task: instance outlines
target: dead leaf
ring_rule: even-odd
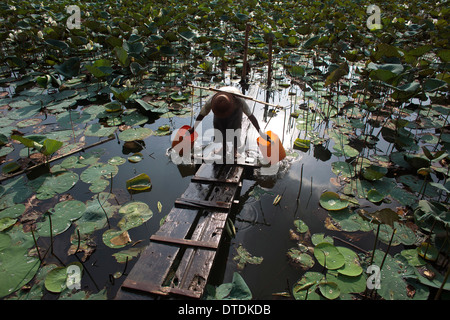
[[[124,232],[117,236],[110,239],[110,241],[113,245],[117,246],[121,246],[131,242],[131,239],[129,235],[128,231],[125,230]]]
[[[334,223],[330,217],[326,217],[325,222],[325,226],[328,230],[341,231],[340,228],[337,227]]]

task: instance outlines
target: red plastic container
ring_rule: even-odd
[[[267,141],[261,137],[257,137],[257,143],[261,152],[263,156],[270,164],[274,164],[282,160],[286,157],[286,153],[284,148],[278,136],[271,131],[265,132],[270,138],[272,142]]]
[[[184,137],[186,133],[191,127],[188,125],[183,125],[178,131],[173,141],[172,142],[172,149],[173,149],[178,152],[178,154],[182,156],[183,154],[183,150],[190,150],[193,148],[195,140],[197,139],[198,135],[195,131],[191,134],[188,136]]]

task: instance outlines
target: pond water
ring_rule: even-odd
[[[342,191],[344,184],[333,170],[333,163],[344,162],[354,158],[338,152],[340,148],[336,141],[344,138],[340,131],[357,135],[370,133],[370,137],[377,137],[376,147],[355,145],[359,154],[366,156],[383,156],[393,150],[392,143],[385,141],[380,125],[376,121],[357,127],[345,127],[351,118],[346,116],[330,118],[323,116],[330,111],[323,100],[317,99],[314,92],[305,99],[305,92],[293,82],[288,87],[277,81],[268,89],[262,82],[254,81],[243,93],[256,99],[279,105],[280,109],[276,110],[255,102],[247,101],[263,129],[275,132],[282,140],[288,156],[277,165],[255,169],[252,175],[244,180],[239,199],[240,203],[234,207],[231,217],[236,229],[235,237],[226,236],[212,270],[209,284],[215,286],[231,282],[235,272],[239,272],[249,287],[254,299],[277,299],[291,294],[293,286],[307,271],[294,264],[287,254],[290,249],[298,247],[298,241],[292,238],[296,220],[301,220],[308,226],[310,235],[321,234],[332,237],[336,245],[349,247],[357,253],[371,252],[376,238],[372,229],[343,231],[331,223],[329,213],[318,202],[324,191]],[[195,165],[175,164],[170,156],[171,135],[160,136],[152,135],[142,140],[141,145],[132,148],[116,135],[115,139],[75,155],[80,157],[97,151],[99,155],[98,163],[106,163],[114,157],[127,158],[137,152],[142,153],[142,160],[134,163],[129,161],[119,165],[117,173],[102,192],[113,194],[112,204],[121,206],[130,201],[145,202],[153,213],[153,217],[138,227],[128,230],[131,241],[127,248],[144,249],[149,242],[149,237],[158,230],[163,219],[173,206],[174,202],[186,189],[195,170]],[[85,274],[82,279],[82,289],[96,293],[106,289],[106,298],[113,299],[125,278],[138,259],[134,256],[127,264],[119,263],[113,255],[120,250],[105,245],[101,238],[107,226],[93,232],[90,239],[95,242],[95,250],[83,264]],[[188,113],[183,116],[162,117],[149,113],[147,122],[139,126],[157,131],[160,126],[168,125],[173,132],[184,125],[191,125],[206,98],[194,104],[193,113]],[[78,261],[73,255],[67,255],[78,226],[73,224],[68,230],[54,238],[54,255],[47,255],[46,264],[67,264]],[[150,177],[152,188],[146,192],[131,194],[125,188],[127,180],[140,174],[146,174]],[[89,184],[79,180],[68,193],[75,199],[86,203],[97,199]],[[39,134],[39,128],[51,128],[60,129],[58,119],[52,114],[34,116],[41,121],[38,127],[21,128],[23,134]],[[240,245],[253,256],[264,258],[260,264],[248,264],[240,270],[234,258]],[[244,119],[244,127],[249,154],[258,155],[256,130]],[[402,206],[396,200],[375,204],[365,199],[358,199],[360,208],[372,211],[384,208],[396,208]],[[319,139],[306,150],[294,149],[294,141],[299,137],[305,139]],[[56,204],[54,198],[38,203],[37,210],[44,212]],[[203,120],[199,133],[212,129],[212,114]],[[49,249],[50,237],[39,237],[38,246]],[[114,228],[118,225],[120,218],[116,213],[108,221],[109,227]],[[7,157],[14,160],[23,155],[23,150],[17,148]],[[105,139],[87,136],[84,141],[87,146]],[[78,105],[70,113],[76,115],[84,110],[85,105]],[[390,255],[399,252],[404,245],[396,245],[390,249]],[[52,162],[52,171],[62,165],[65,159]],[[239,82],[227,79],[223,84],[240,87]],[[53,299],[59,296],[44,290],[44,298]],[[211,140],[205,139],[202,143],[206,150],[211,150]],[[37,178],[43,172],[33,172],[27,175],[29,180]],[[323,272],[323,267],[317,263],[309,271]],[[71,169],[81,177],[86,167]],[[90,122],[82,122],[73,129],[84,129]],[[386,250],[386,243],[378,241],[377,247]],[[277,195],[281,195],[281,201],[275,206],[273,202]],[[299,111],[299,119],[290,115],[295,111]],[[254,73],[255,78],[264,78],[260,73]],[[117,277],[118,273],[126,271],[124,276]],[[299,109],[302,104],[310,108]],[[323,113],[313,111],[322,108]]]

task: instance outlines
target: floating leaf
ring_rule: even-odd
[[[114,249],[121,248],[125,246],[132,241],[127,230],[124,231],[122,230],[107,229],[103,234],[102,238],[104,243],[109,247]]]
[[[256,257],[250,254],[246,249],[241,246],[243,245],[238,245],[240,246],[236,249],[238,254],[233,258],[233,261],[236,261],[238,269],[243,269],[247,263],[252,264],[261,264],[263,260],[263,257]]]
[[[150,178],[147,174],[141,173],[143,174],[141,174],[126,181],[126,186],[129,191],[145,191],[149,190],[152,186]]]
[[[287,253],[288,257],[296,264],[298,264],[301,268],[305,270],[309,269],[313,267],[315,263],[313,258],[308,254],[300,251],[300,250],[293,248],[291,248]]]
[[[153,212],[149,208],[147,204],[139,201],[134,201],[124,205],[119,209],[119,213],[123,215],[123,217],[118,223],[118,227],[122,230],[127,230],[138,226],[149,220],[153,216]]]
[[[66,287],[67,272],[67,268],[65,267],[57,267],[53,269],[47,274],[47,275],[45,279],[45,288],[49,291],[56,293],[63,291]]]
[[[14,172],[20,169],[20,165],[19,164],[15,162],[12,162],[2,167],[2,172],[5,174],[9,174]]]
[[[345,258],[335,246],[327,242],[323,242],[314,247],[314,255],[320,264],[328,269],[338,269],[343,266],[345,262]]]
[[[52,228],[52,232],[53,236],[62,233],[68,229],[74,221],[80,218],[84,214],[86,207],[84,203],[80,201],[76,200],[69,200],[57,203],[54,208],[48,211],[51,215]],[[37,223],[37,229],[40,236],[50,236],[50,220],[44,214],[44,221]]]
[[[332,300],[338,298],[340,294],[340,291],[338,285],[334,282],[327,281],[325,282],[320,282],[318,286],[319,286],[319,289],[322,295],[328,299]]]
[[[140,128],[134,128],[128,129],[124,131],[119,134],[119,139],[125,141],[130,141],[143,140],[147,138],[153,134],[153,133],[152,129],[139,127]]]
[[[8,295],[20,289],[23,285],[27,284],[31,280],[32,280],[39,268],[40,264],[40,260],[35,257],[29,257],[27,248],[20,246],[10,246],[0,250],[0,298]]]
[[[134,153],[133,155],[128,157],[128,161],[129,161],[133,163],[137,163],[143,160],[143,156],[142,153]]]
[[[103,178],[108,179],[117,175],[118,171],[118,167],[110,164],[104,164],[98,163],[100,164],[95,164],[91,166],[86,169],[81,173],[80,177],[83,182],[90,183],[90,184],[94,183],[98,180]]]
[[[342,199],[341,198],[337,193],[329,191],[323,193],[320,197],[319,201],[321,206],[325,209],[330,210],[341,210],[347,207],[348,207],[349,203],[348,200]]]
[[[339,273],[348,276],[357,276],[361,274],[363,270],[360,264],[358,257],[356,253],[350,249],[345,247],[337,247],[338,251],[344,256],[345,260],[345,262],[343,266],[337,270]]]
[[[307,232],[309,229],[307,225],[301,220],[299,219],[294,221],[294,225],[296,226],[298,232],[303,233]]]
[[[367,194],[367,199],[372,202],[376,203],[382,201],[384,199],[384,195],[377,191],[378,190],[371,189]]]
[[[43,200],[49,199],[58,194],[61,194],[69,190],[78,182],[79,176],[75,172],[67,171],[61,171],[53,174],[48,173],[41,176],[33,180],[28,183],[31,188],[35,190],[38,199]]]

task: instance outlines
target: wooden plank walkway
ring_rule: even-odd
[[[223,165],[203,163],[193,177],[185,192],[175,201],[175,205],[166,218],[165,222],[157,232],[150,237],[150,243],[132,269],[116,295],[116,299],[154,299],[160,296],[166,296],[179,295],[191,298],[200,298],[203,294],[216,254],[222,238],[226,222],[233,203],[240,187],[245,168],[245,164]]]

